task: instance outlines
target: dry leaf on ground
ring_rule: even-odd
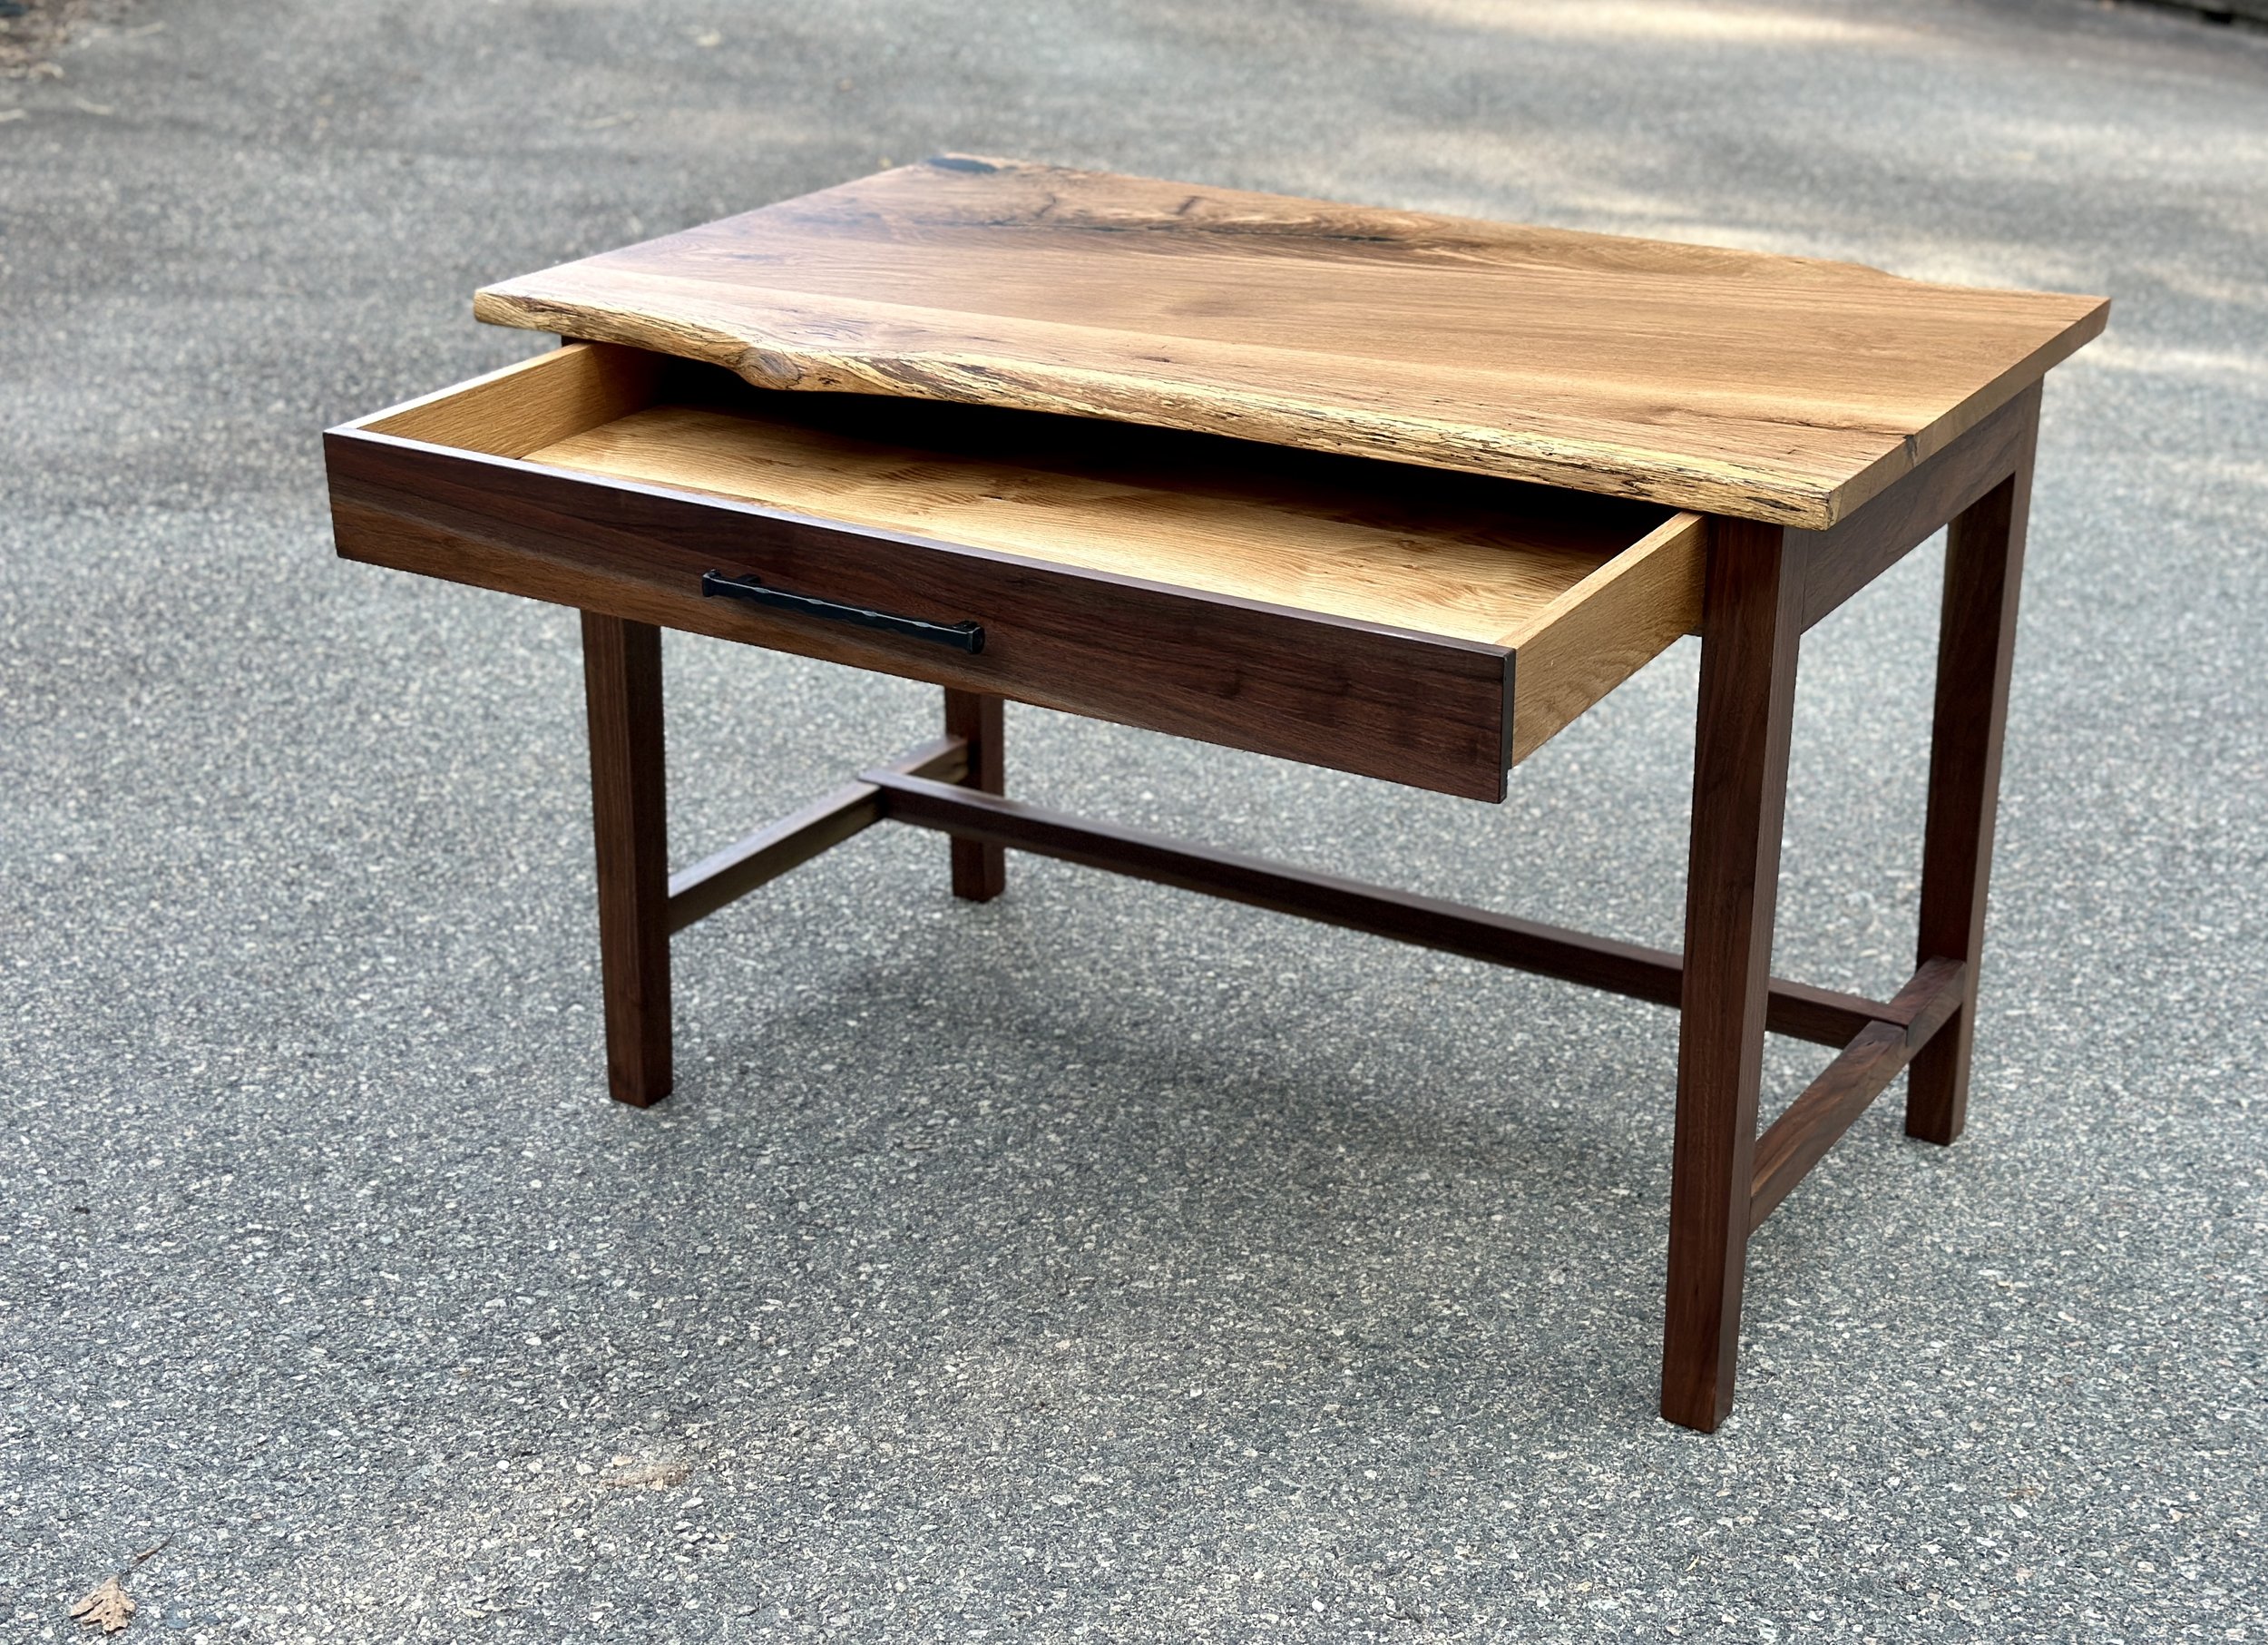
[[[603,1484],[621,1489],[666,1489],[685,1483],[689,1477],[689,1465],[676,1459],[640,1460],[617,1457],[614,1467],[601,1478]]]
[[[127,12],[133,0],[12,0],[0,9],[0,78],[61,77],[61,71],[47,55],[64,42],[79,23],[113,24]]]
[[[69,1615],[90,1626],[99,1626],[107,1636],[126,1628],[136,1610],[136,1601],[122,1589],[116,1575],[112,1575],[71,1608]]]

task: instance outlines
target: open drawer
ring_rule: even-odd
[[[611,345],[578,343],[327,434],[336,538],[342,556],[1474,798],[1501,799],[1505,770],[1698,622],[1705,524],[1696,514],[1485,477],[1106,422],[901,398],[756,389],[721,369]]]

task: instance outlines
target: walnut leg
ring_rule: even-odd
[[[1661,1407],[1667,1420],[1705,1432],[1715,1429],[1731,1409],[1747,1238],[1758,1097],[1802,604],[1800,579],[1785,573],[1782,528],[1734,520],[1715,521],[1706,578],[1674,1153]]]
[[[1909,1135],[1942,1145],[1955,1141],[1964,1127],[1984,927],[2032,464],[2033,440],[2027,436],[2017,472],[1960,514],[1949,533],[1925,831],[1918,946],[1920,959],[1945,958],[1965,962],[1965,991],[1957,1014],[1911,1064],[1905,1129]]]
[[[582,632],[592,789],[605,1034],[611,1092],[616,1099],[642,1108],[656,1103],[672,1089],[666,810],[660,632],[650,625],[584,612]]]
[[[994,795],[1004,793],[1003,701],[997,696],[947,689],[943,691],[946,735],[964,739],[968,751],[968,772],[963,786]],[[956,897],[982,902],[999,896],[1006,886],[1003,847],[955,837],[949,846],[952,891]]]

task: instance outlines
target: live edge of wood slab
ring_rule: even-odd
[[[1920,283],[1854,264],[1328,203],[996,160],[946,156],[486,288],[474,299],[478,318],[710,361],[762,387],[885,394],[1116,419],[1496,475],[1812,529],[1831,526],[2023,390],[2104,328],[2106,299]]]

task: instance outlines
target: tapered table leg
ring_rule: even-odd
[[[1952,958],[1966,963],[1964,998],[1956,1015],[1911,1064],[1906,1121],[1908,1135],[1949,1145],[1964,1128],[2004,730],[2009,697],[2034,441],[2026,437],[2017,472],[1956,518],[1949,533],[1926,818],[1918,946],[1920,959]]]
[[[1797,652],[1802,622],[1800,579],[1785,573],[1781,528],[1721,519],[1714,524],[1706,579],[1674,1154],[1661,1409],[1667,1420],[1701,1431],[1714,1430],[1731,1409],[1749,1217],[1749,1202]]]
[[[611,1091],[615,1099],[643,1108],[668,1095],[672,1084],[670,978],[667,916],[668,873],[660,641],[656,627],[584,612],[582,632],[593,800],[604,1021]]]
[[[1004,793],[1003,701],[997,696],[947,689],[943,691],[946,735],[963,738],[968,745],[968,772],[963,786],[996,795]],[[1005,887],[1004,847],[955,837],[950,843],[951,885],[954,896],[982,902],[1000,896]]]

